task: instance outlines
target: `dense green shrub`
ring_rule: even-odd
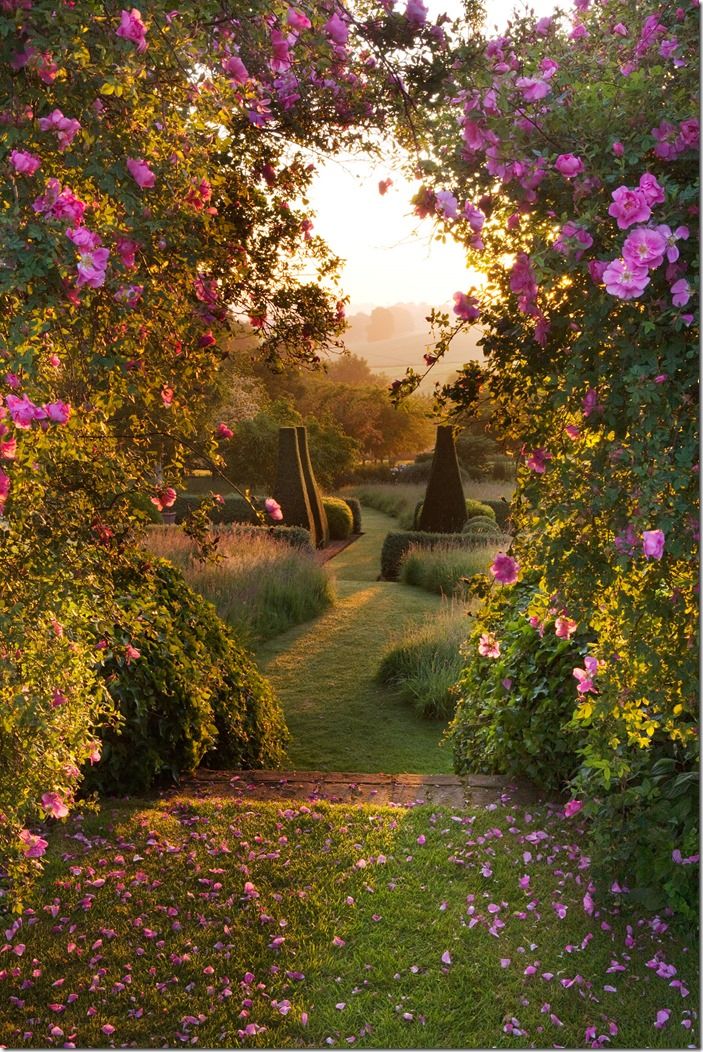
[[[393,643],[382,659],[377,675],[378,680],[383,684],[396,687],[422,717],[434,719],[447,719],[451,717],[457,702],[456,684],[463,664],[460,648],[466,637],[467,629],[467,607],[460,603],[445,606],[440,613],[425,624],[408,630],[401,638]]]
[[[427,532],[453,533],[461,529],[466,518],[465,500],[453,436],[453,428],[449,426],[438,426],[435,449],[428,483],[423,506],[417,521],[418,529]]]
[[[255,524],[257,520],[255,513],[249,504],[238,494],[225,494],[222,498],[222,503],[216,503],[209,512],[209,519],[216,524],[243,523]],[[201,494],[184,493],[178,496],[172,509],[176,514],[176,523],[180,524],[188,517],[189,513],[196,511],[207,498]]]
[[[250,768],[277,766],[283,758],[287,735],[283,715],[270,687],[211,605],[187,585],[179,569],[160,559],[140,564],[118,578],[118,602],[132,628],[126,641],[140,653],[128,659],[116,646],[105,654],[102,672],[111,696],[123,718],[120,734],[108,727],[102,731],[102,762],[86,771],[86,785],[104,792],[143,792],[156,783],[170,782],[193,771],[209,752],[217,764]],[[134,614],[141,631],[133,630]],[[112,639],[120,638],[118,624]]]
[[[353,513],[344,499],[332,497],[323,497],[323,505],[329,525],[330,540],[343,540],[350,537],[353,529]]]
[[[452,596],[466,591],[465,579],[470,578],[478,574],[486,574],[495,554],[495,546],[468,549],[440,544],[429,548],[411,546],[403,557],[399,577],[402,583],[445,596]]]
[[[497,524],[495,520],[486,516],[476,516],[466,521],[462,531],[464,534],[475,535],[489,535],[498,538],[504,536],[500,528]]]
[[[479,517],[491,519],[495,524],[496,520],[495,510],[490,506],[488,502],[484,503],[475,499],[467,498],[465,504],[467,521],[462,528],[462,532],[466,531],[468,520]],[[419,524],[424,504],[424,500],[420,500],[416,505],[413,517],[413,528],[420,529]]]
[[[431,458],[429,458],[409,464],[403,465],[397,469],[396,474],[397,481],[403,483],[427,483],[430,475],[431,467]]]
[[[353,533],[358,534],[362,533],[363,526],[362,523],[362,511],[361,502],[355,497],[344,497],[343,499],[348,506],[352,514],[353,524]]]
[[[579,631],[571,640],[556,636],[554,616],[547,616],[539,628],[531,625],[527,610],[538,594],[539,576],[534,574],[512,586],[494,590],[475,622],[466,647],[467,662],[459,681],[460,698],[450,732],[456,772],[496,773],[529,777],[536,785],[559,789],[575,774],[579,762],[577,752],[584,735],[570,726],[574,705],[575,681],[571,670],[581,663],[589,640]],[[482,634],[499,636],[499,657],[482,656],[478,649]]]
[[[361,464],[355,467],[353,471],[349,476],[349,483],[354,485],[368,483],[394,483],[397,472],[386,464],[382,463],[372,463],[370,464]]]
[[[491,500],[487,499],[481,502],[491,509],[499,526],[503,528],[509,527],[510,509],[510,504],[504,500]]]
[[[494,548],[494,539],[481,536],[470,536],[460,533],[452,534],[417,531],[393,531],[386,535],[381,551],[381,577],[386,580],[398,580],[402,561],[411,546],[430,548],[441,546],[445,548],[460,548],[469,549],[489,546]]]

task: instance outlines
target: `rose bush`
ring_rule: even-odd
[[[482,66],[463,77],[459,59],[452,97],[436,116],[430,157],[416,202],[418,214],[436,213],[439,225],[466,245],[469,261],[486,275],[485,288],[456,293],[455,323],[438,313],[440,355],[455,332],[480,312],[485,367],[470,366],[442,394],[444,405],[463,410],[488,393],[496,406],[500,436],[511,445],[521,463],[511,517],[518,532],[512,551],[525,570],[536,569],[542,576],[540,592],[593,637],[582,679],[571,680],[574,724],[586,732],[579,783],[587,812],[600,824],[602,848],[616,834],[622,849],[617,862],[645,883],[676,865],[672,855],[695,837],[695,809],[658,808],[659,836],[642,839],[641,802],[666,799],[666,778],[695,777],[697,749],[696,577],[698,533],[697,350],[698,226],[697,3],[656,7],[625,0],[614,4],[577,0],[571,12],[537,20],[516,17],[502,36],[486,42]],[[652,781],[653,764],[663,751],[673,764]],[[399,395],[418,381],[413,373],[395,385]],[[498,624],[485,648],[501,648],[501,628]]]

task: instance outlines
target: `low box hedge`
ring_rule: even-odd
[[[324,497],[322,502],[326,514],[329,527],[329,535],[331,540],[345,540],[351,535],[353,527],[353,514],[345,499],[330,497]]]
[[[257,520],[254,512],[244,499],[237,494],[228,494],[223,496],[223,503],[215,505],[210,514],[211,521],[216,524],[240,523],[251,524],[256,524]],[[190,511],[195,511],[205,499],[203,495],[199,494],[184,493],[177,497],[173,509],[176,514],[176,524],[181,523],[188,515]]]
[[[343,498],[352,513],[353,525],[353,533],[358,534],[362,533],[362,509],[360,501],[355,497],[345,497]]]
[[[487,499],[480,502],[493,510],[497,524],[505,530],[510,516],[510,503],[503,500],[489,500]]]
[[[419,546],[431,549],[437,546],[463,548],[475,548],[495,545],[495,537],[490,535],[480,536],[458,533],[447,533],[416,531],[391,531],[385,538],[381,554],[381,575],[384,580],[398,580],[402,559],[411,546]]]

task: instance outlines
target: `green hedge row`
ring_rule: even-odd
[[[215,505],[210,514],[211,521],[216,524],[240,523],[251,524],[256,524],[257,520],[254,512],[244,499],[237,494],[229,494],[223,496],[223,503]],[[176,501],[171,510],[176,512],[176,523],[181,523],[191,511],[195,511],[205,499],[203,495],[186,493],[177,497]]]
[[[493,511],[497,524],[504,529],[507,527],[510,514],[510,504],[503,500],[483,500],[481,503],[489,508]]]
[[[418,531],[394,531],[387,534],[383,544],[381,555],[381,577],[386,580],[398,580],[401,563],[410,546],[425,547],[431,549],[437,546],[469,549],[495,545],[495,537],[491,535],[476,536],[462,533],[434,533]]]

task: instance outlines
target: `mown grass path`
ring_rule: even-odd
[[[390,690],[375,683],[375,674],[388,643],[406,627],[419,624],[437,613],[441,601],[433,595],[400,584],[378,581],[381,545],[387,532],[398,525],[392,518],[365,507],[363,521],[364,535],[331,562],[338,597],[336,605],[322,616],[292,630],[261,646],[256,657],[281,699],[292,738],[287,763],[292,769],[400,773],[450,773],[451,751],[439,745],[446,724],[418,719],[409,705]]]

